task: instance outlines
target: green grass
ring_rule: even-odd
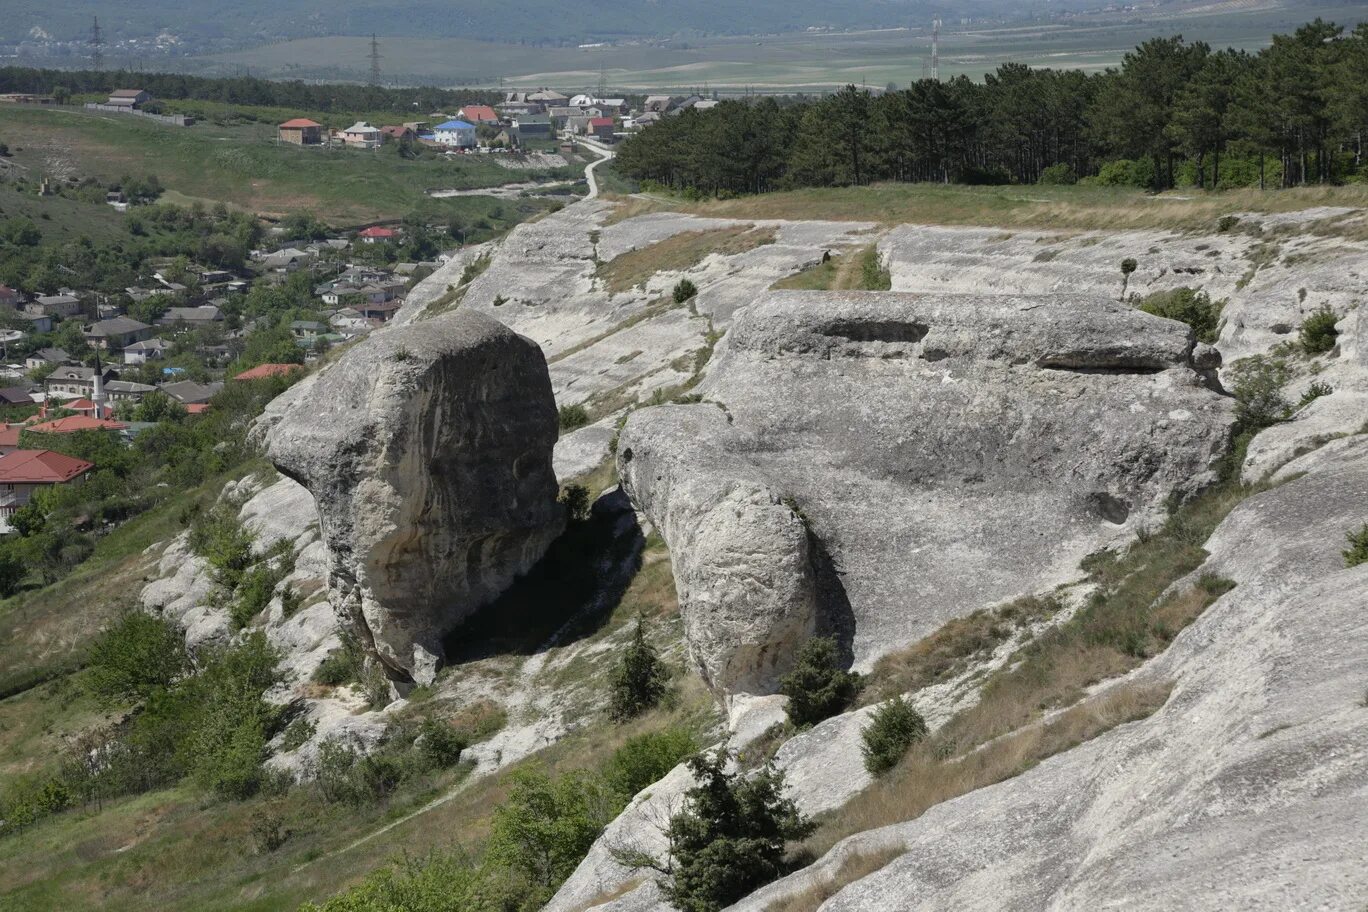
[[[7,182],[0,185],[0,220],[15,217],[31,219],[42,233],[45,243],[74,241],[84,236],[98,243],[114,241],[123,238],[122,225],[123,216],[111,206],[58,196],[39,197],[32,191],[24,192]],[[0,128],[0,137],[6,133]]]
[[[482,157],[464,157],[453,161],[432,157],[404,161],[391,146],[373,152],[345,149],[302,148],[276,142],[274,123],[249,123],[226,126],[205,123],[187,128],[166,126],[126,116],[90,113],[79,109],[20,109],[9,105],[0,111],[0,139],[11,147],[14,162],[26,168],[31,177],[54,172],[114,181],[125,175],[155,174],[169,190],[191,199],[220,201],[270,217],[306,211],[335,224],[355,224],[402,217],[416,210],[435,220],[454,215],[513,223],[550,207],[545,200],[496,201],[470,197],[431,199],[427,190],[488,188],[536,175],[505,169]]]

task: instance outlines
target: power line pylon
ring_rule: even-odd
[[[89,43],[91,48],[92,64],[94,70],[98,72],[102,70],[103,62],[102,48],[103,44],[102,32],[98,20],[98,16],[94,16]]]
[[[373,86],[379,86],[381,73],[380,68],[380,62],[382,58],[379,52],[379,45],[375,34],[373,33],[371,38],[369,60],[370,58],[370,75],[369,84]]]

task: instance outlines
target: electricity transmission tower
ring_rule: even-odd
[[[369,58],[370,62],[370,75],[369,84],[373,86],[379,86],[381,73],[380,68],[380,62],[382,58],[379,52],[379,44],[374,32],[371,37]]]
[[[940,33],[943,21],[938,18],[933,21],[932,55],[931,74],[932,80],[940,81],[940,68],[939,47]]]
[[[102,70],[103,62],[102,48],[103,44],[102,32],[98,20],[98,16],[94,16],[89,43],[91,48],[92,64],[94,70],[98,72]]]

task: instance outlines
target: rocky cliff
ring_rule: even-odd
[[[707,680],[724,692],[772,690],[795,645],[816,629],[837,635],[862,669],[896,645],[914,642],[950,619],[1068,579],[1083,556],[1144,526],[1170,498],[1190,496],[1212,480],[1211,466],[1224,450],[1231,422],[1229,402],[1211,388],[1219,355],[1194,343],[1187,328],[1096,297],[784,292],[769,294],[739,313],[695,404],[642,410],[632,414],[621,435],[617,458],[626,489],[672,547],[682,609],[694,659]]]
[[[314,494],[328,555],[328,581],[335,608],[356,626],[363,640],[396,680],[430,682],[442,658],[441,638],[534,564],[564,525],[550,460],[557,433],[556,412],[544,359],[536,345],[483,315],[466,311],[423,323],[389,328],[348,352],[297,395],[268,434],[268,455],[281,471],[306,486]]]

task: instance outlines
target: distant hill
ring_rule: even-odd
[[[826,26],[839,28],[918,25],[938,15],[950,20],[982,16],[1018,16],[1098,5],[1097,0],[779,0],[732,3],[715,0],[587,0],[570,5],[559,0],[512,0],[494,4],[479,0],[230,0],[214,4],[158,0],[78,0],[56,4],[47,0],[9,0],[0,28],[0,41],[19,41],[39,31],[54,40],[80,40],[88,34],[92,17],[98,14],[107,41],[116,41],[153,35],[164,30],[193,42],[211,40],[239,42],[315,36],[376,34],[409,37],[462,37],[513,42],[580,41],[627,36],[665,36],[681,34],[758,34]]]

